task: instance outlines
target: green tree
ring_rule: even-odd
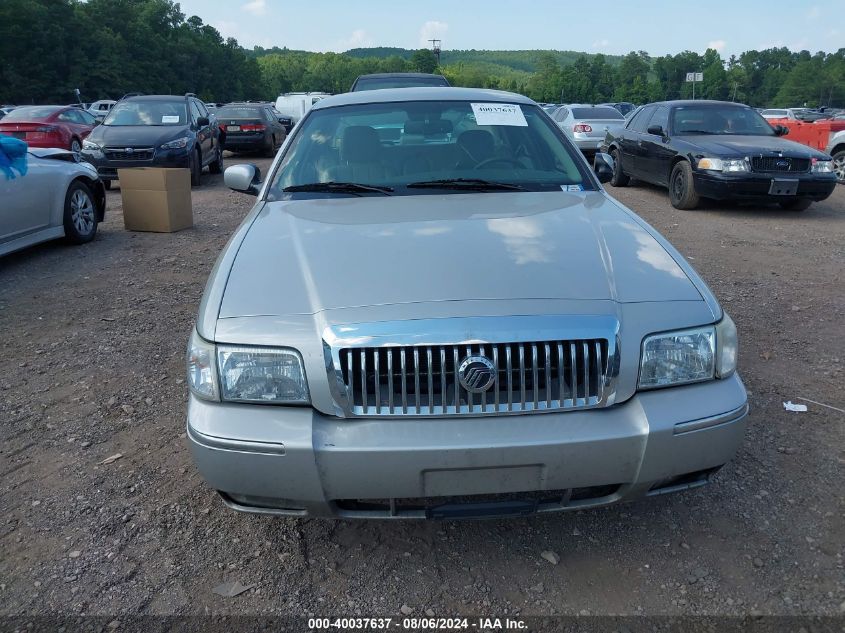
[[[434,73],[437,68],[437,60],[432,50],[426,49],[419,49],[413,53],[410,62],[412,67],[416,72],[429,73]]]

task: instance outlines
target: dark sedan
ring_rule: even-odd
[[[286,138],[287,134],[286,128],[280,120],[280,115],[275,114],[271,105],[267,104],[236,104],[227,105],[218,109],[215,114],[224,139],[223,145],[224,149],[235,152],[262,152],[265,156],[273,157]]]
[[[752,108],[736,103],[712,101],[671,101],[646,105],[640,108],[621,131],[608,135],[603,148],[614,158],[613,186],[625,186],[633,178],[668,187],[671,204],[678,209],[691,209],[697,206],[701,197],[721,200],[736,199],[778,203],[782,208],[804,210],[813,202],[827,199],[836,186],[831,157],[810,147],[781,138],[787,131],[783,127],[772,128],[766,120]]]

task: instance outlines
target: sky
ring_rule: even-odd
[[[798,0],[649,0],[602,0],[598,2],[561,0],[426,0],[413,2],[390,0],[179,0],[183,14],[197,15],[227,37],[235,37],[242,46],[287,47],[292,49],[341,52],[355,47],[392,46],[407,48],[428,47],[428,38],[441,38],[443,49],[490,49],[499,50],[550,49],[621,54],[642,49],[654,56],[689,50],[703,52],[709,47],[717,49],[725,58],[746,50],[785,46],[791,49],[833,52],[845,46],[845,0],[806,1]]]

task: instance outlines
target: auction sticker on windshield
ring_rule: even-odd
[[[528,124],[519,105],[496,103],[472,103],[471,106],[478,125],[520,126],[527,127]]]
[[[164,124],[171,123],[179,123],[179,116],[177,115],[163,115],[162,118],[161,122]]]

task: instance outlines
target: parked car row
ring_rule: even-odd
[[[617,187],[625,186],[635,179],[667,187],[672,205],[680,209],[694,209],[702,198],[775,202],[785,209],[804,210],[813,202],[823,200],[830,196],[837,184],[832,157],[819,150],[782,138],[789,131],[783,126],[773,127],[753,108],[738,103],[699,100],[662,102],[642,106],[622,127],[608,132],[600,150],[611,157],[613,173],[611,184]],[[606,160],[602,155],[595,160]]]

